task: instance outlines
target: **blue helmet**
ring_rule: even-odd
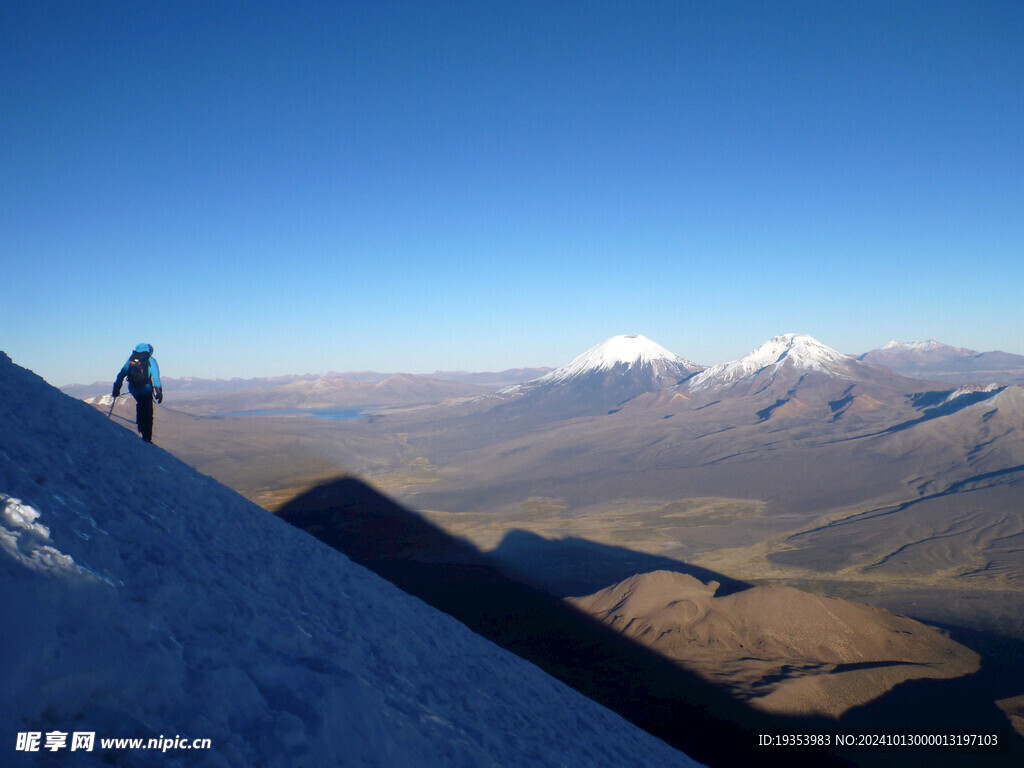
[[[153,348],[151,344],[141,343],[136,345],[134,351],[140,353],[144,353],[153,354]]]

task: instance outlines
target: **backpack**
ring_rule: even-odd
[[[134,352],[129,359],[128,368],[127,379],[130,385],[136,388],[141,388],[147,386],[150,378],[149,367],[149,353],[144,353]]]

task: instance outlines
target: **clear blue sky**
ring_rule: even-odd
[[[75,2],[0,5],[0,281],[0,348],[56,385],[112,378],[135,342],[151,342],[166,376],[231,377],[365,369],[420,372],[559,365],[612,334],[640,332],[683,356],[708,365],[737,357],[779,332],[805,332],[845,352],[864,352],[894,338],[1024,353],[1024,4],[1016,2],[251,2]]]

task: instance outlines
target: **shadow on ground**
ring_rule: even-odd
[[[874,702],[851,711],[840,720],[772,717],[751,709],[705,681],[571,608],[555,595],[588,594],[640,572],[671,570],[721,584],[719,595],[744,589],[747,584],[679,561],[574,538],[552,541],[525,531],[511,531],[490,558],[468,542],[452,536],[358,480],[348,477],[323,484],[286,503],[277,514],[412,594],[467,625],[470,629],[524,658],[661,739],[712,767],[772,763],[778,758],[791,766],[972,766],[1020,765],[1022,740],[993,709],[993,695],[1018,695],[1019,670],[1024,666],[1024,642],[949,628],[954,638],[980,652],[985,660],[980,674],[950,681],[908,681]],[[1000,750],[975,753],[948,749],[868,751],[775,750],[758,747],[758,735],[897,733],[991,733],[999,722]]]
[[[634,551],[621,546],[607,545],[576,537],[549,539],[529,531],[513,529],[505,535],[497,548],[487,553],[516,578],[534,584],[560,597],[579,597],[586,596],[636,575],[660,570],[676,572],[691,576],[706,584],[716,580],[720,585],[715,594],[720,597],[747,589],[751,584],[722,575],[708,569],[670,558]]]
[[[954,679],[919,679],[906,681],[877,699],[847,712],[839,721],[839,727],[856,732],[878,731],[878,723],[892,723],[908,733],[946,735],[996,735],[1000,742],[1000,749],[987,754],[962,752],[952,749],[938,753],[942,766],[1024,766],[1024,738],[1011,728],[1008,720],[995,703],[999,699],[1024,695],[1024,641],[959,627],[943,626],[952,639],[972,649],[982,657],[981,669],[974,674]]]
[[[529,661],[661,739],[712,767],[758,763],[768,756],[756,743],[760,733],[799,733],[825,725],[822,721],[774,718],[752,710],[701,679],[571,608],[555,596],[506,575],[473,545],[453,537],[354,478],[343,478],[320,486],[286,503],[278,513],[284,520],[308,532],[417,597],[466,624],[470,629]],[[786,752],[787,765],[829,766],[847,764],[831,755],[811,750]]]
[[[881,754],[856,755],[857,763],[874,766],[893,764],[959,766],[1024,765],[1024,738],[1014,732],[995,701],[1024,694],[1024,641],[956,627],[944,626],[952,638],[981,654],[983,661],[979,673],[954,679],[919,679],[906,681],[873,701],[852,709],[831,725],[840,732],[877,733],[880,728],[925,734],[934,732],[996,734],[1007,749],[985,754],[947,752],[943,754],[893,756],[894,763]],[[511,530],[491,554],[508,574],[562,597],[585,596],[638,574],[662,569],[690,575],[705,583],[719,581],[718,597],[753,586],[700,567],[672,559],[578,538],[547,539],[530,531]],[[839,665],[832,674],[859,669],[880,668],[904,662],[889,662]]]

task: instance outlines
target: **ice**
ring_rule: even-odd
[[[0,502],[3,506],[0,516],[0,550],[11,559],[27,568],[40,571],[58,572],[70,575],[86,575],[87,571],[77,566],[72,558],[49,544],[50,529],[38,522],[41,513],[17,499],[0,493]]]

